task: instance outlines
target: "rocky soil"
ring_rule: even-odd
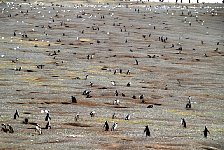
[[[224,42],[224,4],[185,4],[163,3],[143,3],[112,1],[27,1],[0,2],[0,123],[11,124],[15,133],[0,132],[0,149],[140,149],[171,149],[175,150],[210,149],[224,149],[223,143],[224,135],[224,103],[224,54],[223,50]],[[44,129],[46,123],[44,110],[50,111],[52,129]],[[116,131],[104,131],[103,125],[107,120],[111,129],[113,122],[119,123]],[[39,135],[34,129],[37,122],[42,128],[43,134]],[[147,124],[151,133],[151,137],[146,137],[143,131]],[[210,133],[206,139],[203,135],[203,130],[206,125]],[[192,108],[187,110],[185,106],[190,95]],[[185,118],[188,128],[183,128],[181,124],[181,118]],[[19,112],[20,118],[13,119],[16,108]],[[88,98],[82,94],[86,89],[91,91]],[[76,96],[77,103],[72,103],[71,96]],[[120,105],[113,105],[113,101],[119,99]],[[90,117],[91,110],[96,112],[95,117]],[[29,119],[29,124],[22,124],[25,118]],[[127,114],[131,116],[129,121],[124,119]],[[75,116],[79,112],[80,118],[76,121]],[[139,98],[143,93],[144,103]],[[115,81],[116,85],[112,86],[111,81]],[[117,89],[119,96],[114,96]],[[112,119],[113,112],[117,117]],[[154,108],[147,108],[150,104]],[[132,99],[134,94],[137,99]],[[130,74],[126,74],[129,69]],[[90,82],[94,83],[91,87]],[[127,86],[128,82],[132,83]]]

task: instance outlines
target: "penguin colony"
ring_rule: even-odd
[[[193,64],[205,62],[213,57],[217,57],[217,62],[222,55],[223,41],[218,38],[209,41],[200,37],[196,38],[197,44],[193,44],[189,47],[185,42],[192,38],[185,35],[170,34],[169,30],[176,31],[166,19],[160,23],[153,21],[160,12],[170,17],[174,14],[180,16],[180,24],[189,31],[193,28],[197,28],[199,23],[204,29],[207,21],[201,16],[206,15],[215,16],[219,15],[215,9],[202,7],[196,12],[194,8],[186,5],[164,6],[159,5],[153,6],[146,2],[137,2],[132,7],[130,3],[112,4],[106,4],[97,3],[93,5],[87,4],[67,5],[51,3],[1,3],[2,16],[12,21],[19,20],[9,33],[12,46],[8,51],[15,51],[15,55],[7,56],[8,53],[1,54],[1,58],[11,63],[10,71],[27,81],[29,76],[35,77],[32,82],[28,81],[31,86],[24,90],[22,84],[20,89],[12,89],[20,96],[11,98],[18,110],[14,108],[8,120],[1,120],[2,128],[2,134],[19,134],[23,129],[35,136],[43,136],[52,134],[58,130],[69,129],[79,130],[76,126],[83,127],[89,132],[88,127],[93,128],[105,136],[109,134],[116,135],[123,134],[127,137],[144,137],[144,140],[149,140],[160,136],[164,129],[169,130],[168,124],[163,126],[158,122],[152,122],[154,114],[167,116],[162,109],[170,105],[165,99],[173,99],[177,105],[172,105],[170,110],[166,108],[166,113],[173,112],[173,121],[182,123],[172,124],[178,129],[177,134],[191,136],[191,132],[198,132],[197,135],[209,141],[210,128],[206,123],[198,125],[197,131],[193,128],[194,121],[199,117],[191,117],[185,114],[194,114],[203,104],[198,96],[189,92],[191,94],[183,93],[177,101],[177,97],[172,98],[174,88],[182,91],[190,89],[189,76],[183,77],[172,73],[172,67],[167,66],[163,68],[167,75],[162,77],[154,84],[152,80],[161,75],[157,73],[158,63],[169,63],[174,55],[176,64],[184,64],[188,62]],[[61,83],[67,86],[52,92],[48,85],[43,83],[47,80],[40,77],[46,73],[53,84],[52,88],[60,87]],[[16,52],[24,54],[34,52],[38,55],[38,61],[29,60],[30,64],[24,61],[28,58],[16,54]],[[19,102],[21,97],[21,105],[29,98],[32,110],[19,108]],[[37,81],[45,90],[39,92],[32,84]],[[141,25],[131,21],[136,16],[142,19]],[[129,14],[129,21],[124,23],[122,16]],[[42,100],[41,96],[49,93],[50,99]],[[40,21],[29,23],[28,18],[33,18]],[[24,42],[33,45],[31,49],[26,48]],[[157,92],[167,95],[164,99],[158,96]],[[206,46],[210,46],[210,51],[201,50]],[[53,109],[54,105],[60,105],[61,109]],[[22,94],[23,100],[20,94],[25,90],[28,94]],[[17,126],[21,121],[23,128]],[[157,124],[164,128],[155,128]],[[16,28],[17,24],[24,28]],[[175,110],[183,110],[184,114]],[[147,6],[141,8],[137,5]],[[213,129],[210,136],[214,134]],[[121,9],[126,10],[125,14]],[[65,83],[65,79],[70,81]],[[179,73],[182,73],[180,68]]]

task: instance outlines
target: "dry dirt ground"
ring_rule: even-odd
[[[99,3],[92,1],[51,1],[44,2],[24,1],[17,0],[12,2],[0,2],[0,10],[0,123],[10,124],[15,129],[13,134],[0,131],[0,149],[140,149],[183,149],[224,149],[224,109],[224,54],[223,50],[224,42],[224,4],[201,4],[181,5],[165,3],[144,3],[105,1]],[[36,122],[43,128],[46,126],[45,113],[41,113],[42,110],[50,110],[52,130],[43,129],[43,134],[39,135],[34,131]],[[117,131],[104,131],[103,126],[106,119],[111,127],[114,121],[118,123]],[[188,101],[188,96],[192,97],[192,107],[189,111],[184,107]],[[147,124],[151,132],[151,136],[146,138],[143,132]],[[210,133],[207,138],[203,138],[203,130],[206,125]],[[82,94],[84,90],[91,90],[90,99]],[[185,118],[188,128],[183,128],[181,124],[181,118]],[[18,109],[20,117],[16,119],[12,119],[16,109]],[[71,103],[71,96],[76,96],[78,103]],[[120,105],[112,105],[115,99],[120,99]],[[141,103],[139,97],[143,93],[145,103]],[[23,124],[24,117],[29,119],[29,124]],[[127,114],[131,114],[130,120],[123,120]],[[95,118],[88,115],[92,111],[96,112]],[[166,42],[160,42],[159,37],[167,38]],[[78,112],[81,118],[76,122],[75,117]],[[112,120],[112,113],[116,113],[116,118]],[[111,81],[116,81],[116,86],[111,85]],[[36,67],[38,65],[45,65],[42,69]],[[153,104],[153,108],[147,108],[148,104]],[[95,57],[87,60],[87,55]],[[120,95],[115,96],[116,89]],[[182,46],[182,52],[177,51]],[[126,85],[131,82],[130,88]],[[118,73],[121,68],[123,73]],[[130,74],[125,73],[130,69]],[[85,75],[89,76],[85,81]],[[119,71],[114,74],[115,69]],[[90,82],[94,83],[92,88]],[[133,99],[134,94],[137,98]]]

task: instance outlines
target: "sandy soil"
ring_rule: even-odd
[[[98,3],[94,1],[58,1],[36,2],[30,1],[26,2],[18,1],[11,3],[0,3],[0,86],[0,123],[10,124],[15,129],[13,134],[1,131],[0,142],[0,149],[149,149],[191,149],[224,149],[223,103],[224,95],[224,54],[223,50],[224,42],[224,4],[177,5],[169,3],[144,3],[105,1]],[[46,114],[40,112],[44,110],[50,110],[52,130],[43,129],[43,134],[39,135],[34,131],[36,122],[43,128],[47,125],[44,119]],[[106,119],[111,127],[114,121],[118,123],[117,131],[104,131],[103,126]],[[188,101],[188,96],[192,96],[192,109],[186,111],[185,106]],[[151,136],[146,138],[143,132],[145,125],[149,125]],[[207,139],[203,137],[204,126],[208,127],[210,133]],[[84,90],[91,90],[90,99],[82,94]],[[183,128],[181,124],[181,118],[185,118],[188,128]],[[13,116],[17,108],[21,116],[15,120]],[[115,99],[120,99],[120,106],[112,105]],[[78,103],[71,103],[71,96],[76,96]],[[141,103],[139,97],[143,93],[145,103]],[[130,120],[123,120],[127,114],[131,114]],[[95,118],[88,115],[92,111],[96,112]],[[159,37],[167,38],[166,42],[160,42]],[[29,124],[22,123],[25,118],[29,118]],[[80,119],[76,122],[75,117],[79,111]],[[112,115],[115,111],[117,118],[112,120]],[[111,81],[116,81],[116,86],[111,85]],[[153,108],[147,108],[148,104],[153,104]],[[43,69],[38,68],[37,65],[44,65]],[[87,55],[95,57],[87,60]],[[127,87],[127,82],[131,82],[131,86]],[[114,96],[117,89],[119,96]],[[138,99],[132,99],[133,94]],[[181,53],[177,49],[182,47]],[[123,73],[118,73],[121,68]],[[130,69],[130,74],[125,73]],[[92,81],[94,86],[89,86]],[[85,75],[89,76],[85,81]],[[135,60],[139,61],[137,66]],[[114,74],[115,69],[119,71]],[[122,92],[126,96],[121,96]]]

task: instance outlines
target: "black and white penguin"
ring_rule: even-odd
[[[46,114],[45,121],[47,121],[51,120],[51,118],[49,113],[50,112],[46,110]]]
[[[109,125],[107,121],[106,120],[104,125],[105,131],[109,131]]]
[[[75,120],[78,121],[80,115],[79,114],[78,112],[75,117]]]
[[[115,131],[117,128],[118,123],[115,122],[112,126],[111,131]]]
[[[94,117],[96,113],[95,111],[91,111],[90,114],[91,117]]]
[[[9,132],[10,133],[14,133],[14,131],[11,125],[9,124],[7,124]]]
[[[17,108],[16,111],[14,115],[14,119],[15,119],[20,116],[19,115]]]
[[[130,114],[128,114],[125,118],[125,120],[130,120]]]
[[[111,83],[114,87],[116,85],[115,81],[111,81]]]
[[[6,125],[6,124],[3,123],[2,126],[1,131],[6,132],[6,134],[9,130]]]
[[[186,109],[190,109],[191,107],[191,103],[192,97],[190,96],[189,95],[188,100],[189,100],[187,104],[186,105]]]
[[[150,131],[148,126],[149,125],[145,126],[144,133],[146,133],[146,137],[149,136],[150,136]]]
[[[113,101],[113,105],[119,105],[120,104],[120,100],[117,99]]]
[[[185,129],[186,127],[186,122],[184,118],[181,119],[181,124],[182,124]]]
[[[130,87],[131,83],[132,82],[128,82],[127,85],[127,87]]]
[[[207,138],[208,132],[210,135],[210,133],[206,126],[205,127],[205,128],[203,132],[204,132],[204,137]]]

